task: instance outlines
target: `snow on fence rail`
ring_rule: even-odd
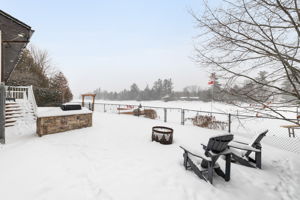
[[[300,129],[295,130],[295,138],[289,138],[288,129],[280,127],[283,125],[287,125],[287,121],[277,118],[236,114],[216,112],[204,111],[180,108],[172,107],[144,106],[141,107],[144,109],[152,109],[156,111],[157,115],[156,120],[184,125],[197,125],[203,128],[219,129],[225,131],[238,135],[242,135],[251,138],[256,134],[265,130],[268,129],[269,131],[263,142],[281,149],[300,154]],[[102,103],[95,103],[95,111],[102,112],[106,112],[120,114],[120,110],[123,108],[139,109],[140,104],[124,104]],[[91,103],[85,103],[85,107],[91,108]],[[209,121],[213,121],[213,123],[205,127],[205,123],[209,123]],[[208,116],[214,117],[212,119]]]

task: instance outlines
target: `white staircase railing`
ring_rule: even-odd
[[[5,86],[6,96],[6,98],[8,98],[21,99],[28,100],[27,94],[28,92],[28,87],[26,86]]]
[[[33,110],[35,116],[37,112],[37,106],[33,91],[33,87],[31,86],[5,86],[6,94],[6,98],[12,98],[18,100],[26,100],[30,102],[28,103],[31,103]]]
[[[33,86],[31,86],[33,85],[29,86],[28,93],[28,99],[31,104],[33,108],[34,115],[36,116],[37,112],[37,104],[35,99],[33,90]]]

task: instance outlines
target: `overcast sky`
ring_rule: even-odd
[[[87,0],[83,1],[67,0],[38,1],[34,0],[0,0],[1,9],[31,26],[35,31],[31,43],[40,48],[48,51],[54,65],[65,74],[69,81],[71,89],[75,95],[93,90],[99,87],[103,89],[117,91],[127,88],[135,81],[142,89],[148,84],[152,86],[153,82],[159,78],[172,78],[177,91],[188,85],[199,85],[207,88],[208,75],[206,71],[192,61],[193,51],[193,40],[197,34],[196,23],[188,11],[192,9],[200,14],[203,10],[200,0],[112,0],[108,1],[100,0]]]

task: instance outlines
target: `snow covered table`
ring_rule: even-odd
[[[300,129],[300,125],[285,125],[281,126],[281,127],[289,129],[288,130],[289,137],[293,136],[294,138],[295,136],[295,130],[293,129]]]
[[[89,110],[85,108],[83,108],[80,110],[76,110],[64,111],[59,107],[39,107],[37,113],[37,133],[39,136],[43,136],[43,135],[56,133],[63,132],[71,130],[76,129],[87,127],[91,127],[92,125],[92,111]]]

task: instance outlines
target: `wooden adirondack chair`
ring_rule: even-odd
[[[262,148],[261,141],[266,135],[268,131],[269,130],[265,130],[265,131],[257,135],[252,142],[248,144],[248,143],[237,141],[233,141],[228,144],[231,150],[232,154],[232,160],[233,162],[237,162],[245,166],[262,169],[261,168],[262,162]],[[250,157],[251,152],[252,153],[256,154],[254,158]]]
[[[226,182],[230,180],[230,175],[231,153],[228,147],[228,143],[233,140],[233,136],[234,135],[230,134],[223,135],[217,136],[210,138],[207,145],[202,144],[204,152],[202,153],[193,153],[185,148],[180,146],[184,151],[183,155],[184,159],[184,165],[186,169],[190,169],[200,178],[212,184],[213,182],[213,177],[214,171],[220,176],[224,178]],[[225,156],[226,161],[225,174],[221,169],[217,161],[221,155]]]

